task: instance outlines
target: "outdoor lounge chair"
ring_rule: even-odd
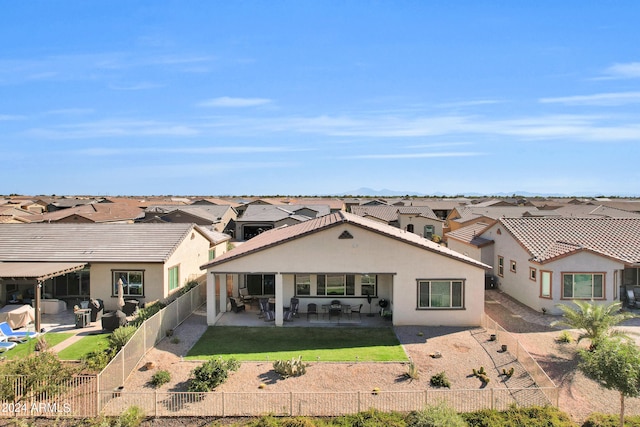
[[[363,304],[358,305],[360,306],[352,306],[350,312],[352,316],[353,313],[357,313],[359,316],[360,319],[361,317],[361,310],[363,306]]]
[[[10,342],[2,341],[4,342],[0,342],[0,351],[5,352],[17,346],[16,342]]]
[[[253,302],[254,298],[253,296],[249,295],[248,290],[248,288],[240,288],[239,291],[239,297],[243,303],[247,303],[251,304]]]
[[[18,331],[14,331],[11,327],[7,322],[2,322],[0,325],[0,332],[7,337],[8,341],[23,341],[29,338],[34,338],[38,336],[38,332]]]

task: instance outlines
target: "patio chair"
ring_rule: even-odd
[[[340,301],[338,300],[333,300],[329,308],[329,320],[330,322],[332,316],[338,316],[338,320],[341,316],[342,312],[342,306]]]
[[[309,320],[309,316],[311,315],[315,315],[317,320],[318,318],[317,304],[313,303],[311,303],[307,305],[307,320]]]
[[[100,299],[93,299],[89,305],[89,307],[91,310],[90,321],[92,322],[96,322],[101,318],[104,311],[104,304],[102,300]]]
[[[267,310],[264,314],[264,321],[267,322],[271,321],[275,321],[275,314],[273,311]]]
[[[264,313],[268,312],[270,311],[269,306],[268,298],[260,298],[259,301],[260,310],[259,317],[264,317]]]
[[[292,312],[292,316],[297,317],[298,317],[299,305],[299,299],[297,298],[291,298],[290,302],[290,306],[289,310]]]
[[[0,331],[3,335],[7,337],[7,340],[12,341],[23,341],[30,338],[34,338],[38,336],[38,332],[18,331],[14,331],[11,327],[7,322],[2,322],[0,325]]]
[[[359,316],[360,319],[361,317],[361,310],[363,306],[363,304],[358,305],[360,306],[351,306],[351,311],[350,309],[351,315],[356,312]]]
[[[239,291],[239,297],[243,303],[247,303],[251,304],[253,302],[254,298],[253,296],[249,295],[248,290],[248,288],[240,288]]]
[[[235,297],[230,297],[230,301],[232,309],[233,312],[237,313],[241,311],[245,310],[245,305],[242,301],[238,301]]]

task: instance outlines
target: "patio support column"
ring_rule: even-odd
[[[224,314],[227,310],[227,274],[221,274],[220,276],[219,274],[220,286],[220,299],[219,312]]]
[[[275,326],[283,326],[283,275],[279,273],[275,275]]]
[[[216,318],[216,307],[215,282],[215,276],[213,272],[207,274],[206,291],[207,299],[206,297],[207,311],[207,324],[211,325],[215,324]]]

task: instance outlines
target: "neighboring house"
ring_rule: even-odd
[[[416,234],[430,240],[436,235],[442,237],[444,221],[440,220],[428,206],[406,206],[380,205],[368,206],[362,205],[352,207],[352,213],[359,216],[393,226]]]
[[[305,312],[309,303],[321,305],[337,299],[352,305],[363,304],[363,312],[368,311],[367,294],[373,295],[373,311],[381,299],[387,300],[393,313],[393,325],[442,325],[479,326],[484,310],[484,274],[488,266],[409,232],[344,212],[337,212],[298,224],[269,230],[202,266],[207,272],[207,318],[209,324],[214,324],[227,309],[227,297],[239,295],[239,288],[247,288],[249,294],[257,296],[274,296],[276,325],[283,324],[283,306],[288,305],[291,297],[300,298],[300,312]]]
[[[544,309],[551,313],[560,313],[556,305],[560,303],[568,303],[575,299],[611,302],[621,300],[624,287],[640,286],[640,218],[545,218],[523,217],[519,218],[501,218],[478,233],[479,241],[466,243],[475,246],[483,253],[479,259],[486,259],[484,250],[492,254],[493,273],[497,275],[500,289],[524,304],[536,310]],[[477,257],[477,252],[469,251],[470,256]],[[460,250],[460,245],[451,247]]]
[[[192,224],[0,224],[0,300],[6,303],[8,294],[15,293],[26,295],[33,289],[33,284],[26,283],[18,277],[1,276],[4,267],[20,264],[25,271],[31,267],[39,271],[49,265],[72,262],[76,269],[48,279],[42,283],[42,294],[47,297],[68,300],[71,304],[90,298],[103,299],[106,309],[117,309],[117,280],[122,277],[125,282],[125,298],[135,298],[143,304],[165,298],[178,290],[191,280],[200,278],[203,274],[199,267],[210,258],[212,249],[217,257],[226,252],[226,241],[230,238],[222,239],[219,235]]]
[[[588,204],[578,205],[570,204],[551,210],[552,209],[538,210],[526,213],[522,216],[535,216],[558,217],[613,218],[640,218],[640,214],[633,212],[619,209],[602,205],[596,205]]]
[[[31,222],[64,223],[132,223],[137,219],[143,217],[143,212],[141,208],[127,204],[105,203],[92,203],[79,206],[57,210],[32,217],[29,218]]]
[[[483,231],[496,221],[491,221],[490,223],[478,222],[465,227],[460,228],[447,234],[447,246],[451,249],[458,252],[489,265],[494,265],[493,247],[494,241],[486,238],[480,237]],[[488,274],[496,274],[494,271]]]
[[[325,205],[282,205],[260,204],[251,204],[246,207],[244,214],[236,220],[236,231],[235,235],[236,239],[241,241],[248,240],[268,230],[286,225],[291,225],[307,221],[314,218],[329,214],[330,210],[329,206]]]
[[[432,240],[436,236],[443,237],[443,232],[444,220],[439,219],[431,209],[427,206],[406,206],[398,208],[398,222],[400,228],[419,235],[427,239]]]
[[[228,230],[230,225],[235,227],[235,221],[237,217],[237,213],[234,208],[228,205],[213,205],[197,204],[199,205],[175,206],[155,206],[146,208],[144,216],[139,222],[175,223],[193,223],[205,226],[213,226],[216,231],[223,232]]]
[[[478,222],[482,222],[486,223],[502,217],[518,217],[527,214],[531,214],[536,212],[537,208],[529,206],[515,206],[511,205],[505,206],[487,206],[465,205],[453,209],[447,218],[447,226],[450,231],[454,231],[458,229],[472,224]]]

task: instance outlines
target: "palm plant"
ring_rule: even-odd
[[[615,302],[608,304],[599,304],[592,301],[573,301],[576,308],[562,304],[556,305],[563,313],[563,319],[551,323],[551,326],[559,325],[563,326],[567,326],[574,329],[580,329],[584,332],[579,336],[577,341],[587,338],[591,340],[592,346],[602,339],[611,336],[617,336],[625,338],[629,338],[621,331],[613,328],[615,326],[628,319],[636,317],[633,313],[620,311],[622,304],[621,302]]]

